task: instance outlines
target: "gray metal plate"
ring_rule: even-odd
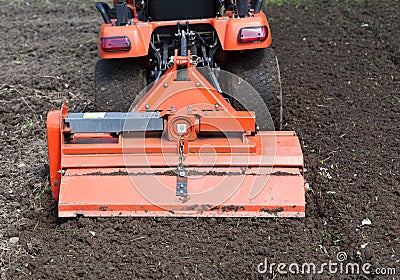
[[[164,127],[163,124],[163,120],[160,116],[159,112],[130,112],[126,113],[116,112],[91,112],[87,113],[69,113],[65,120],[66,123],[68,123],[72,133],[108,133],[131,132],[158,131],[163,131]]]

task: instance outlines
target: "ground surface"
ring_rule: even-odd
[[[347,252],[347,261],[361,264],[369,262],[375,267],[395,267],[400,276],[399,210],[400,206],[400,124],[400,28],[400,1],[356,1],[352,3],[340,1],[313,1],[296,6],[272,6],[268,8],[274,39],[273,45],[280,59],[283,82],[286,129],[294,129],[300,134],[307,169],[306,176],[312,190],[307,195],[307,217],[303,219],[168,219],[157,218],[137,219],[56,219],[56,203],[51,198],[47,176],[46,161],[45,119],[47,111],[59,108],[62,102],[67,102],[74,111],[91,110],[92,76],[97,57],[96,40],[100,18],[91,1],[36,1],[1,2],[0,49],[1,78],[0,83],[0,162],[0,279],[100,279],[127,279],[156,277],[193,278],[257,278],[257,265],[266,257],[269,262],[299,263],[335,261],[339,251]],[[344,275],[332,274],[332,279],[351,278]],[[386,279],[369,274],[367,279]],[[372,224],[360,226],[367,217]],[[308,278],[299,274],[290,279]],[[321,279],[325,279],[330,275],[325,271]]]

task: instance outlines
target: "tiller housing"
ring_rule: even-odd
[[[80,216],[277,216],[304,216],[304,195],[303,158],[298,139],[294,132],[265,132],[256,130],[254,112],[236,111],[193,66],[187,63],[187,58],[176,56],[176,65],[187,65],[182,73],[171,70],[162,77],[138,103],[134,112],[122,113],[69,113],[65,105],[61,111],[53,111],[48,114],[48,133],[51,181],[54,198],[59,200],[58,210],[61,217]]]

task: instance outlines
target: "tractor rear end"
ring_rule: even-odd
[[[99,52],[102,59],[96,64],[94,105],[97,112],[69,113],[66,105],[48,114],[47,127],[51,186],[60,217],[89,216],[165,216],[188,217],[211,216],[224,217],[256,216],[301,217],[305,214],[303,157],[298,139],[294,132],[275,131],[282,126],[282,98],[277,60],[270,48],[271,36],[267,20],[261,9],[261,1],[249,1],[179,0],[167,1],[161,0],[133,1],[117,0],[112,9],[105,3],[95,4],[104,19],[99,36]],[[251,85],[257,86],[258,92]]]

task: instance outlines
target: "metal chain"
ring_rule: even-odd
[[[182,177],[185,176],[185,172],[183,167],[184,165],[185,156],[184,153],[184,137],[180,137],[179,139],[180,143],[178,153],[179,157],[178,158],[178,175]]]
[[[182,202],[186,202],[188,198],[187,183],[187,179],[186,175],[187,175],[186,171],[184,168],[184,162],[185,158],[184,151],[184,144],[185,146],[184,140],[185,140],[183,136],[179,137],[179,141],[180,141],[178,150],[179,156],[178,161],[177,176],[176,195],[183,198]]]

